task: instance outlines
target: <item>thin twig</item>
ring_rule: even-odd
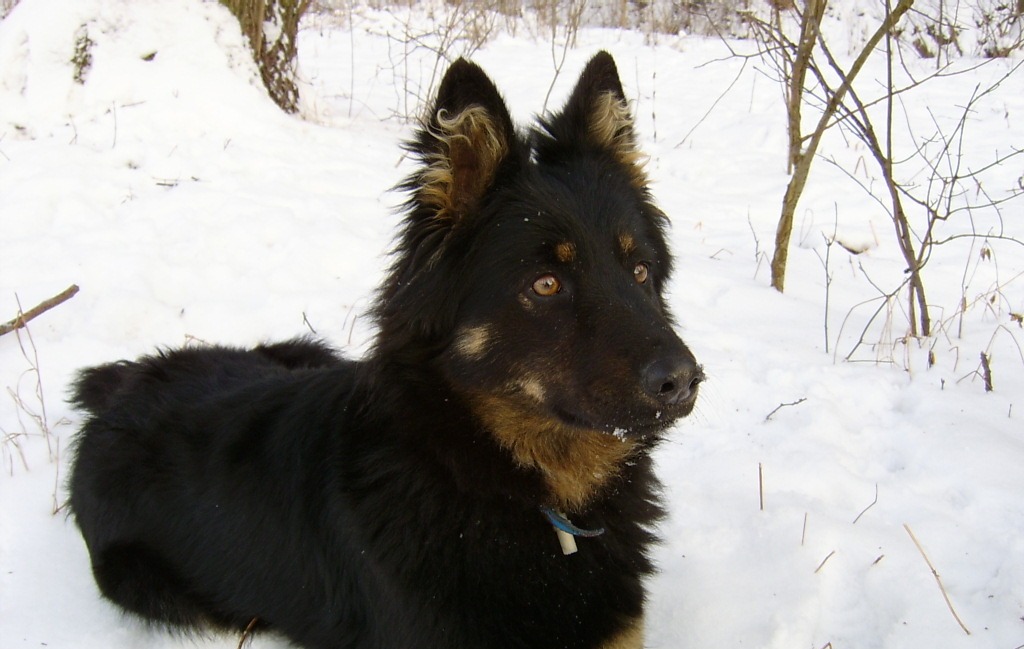
[[[865,508],[858,514],[852,522],[852,524],[856,524],[862,516],[878,502],[878,485],[876,482],[875,487],[875,496],[873,501]]]
[[[905,529],[924,559],[932,573],[939,587],[945,601],[951,613],[959,625],[968,636],[972,634],[958,615],[951,602],[939,574],[926,554],[923,548],[907,523],[903,525]]]
[[[557,3],[552,6],[552,29],[551,54],[555,72],[544,99],[542,106],[542,114],[547,113],[547,105],[552,91],[560,75],[563,66],[566,60],[568,50],[575,39],[576,30],[578,30],[582,6],[577,7],[576,2],[570,2],[567,11],[566,37],[560,57],[556,53],[556,45],[559,22],[555,13],[558,7]]]
[[[306,313],[302,311],[302,319],[304,324],[308,327],[312,334],[317,335],[319,334],[309,321]]]
[[[707,110],[675,146],[674,148],[679,148],[686,143],[688,139],[701,124],[706,120],[719,104],[733,88],[740,78],[745,70],[748,59],[744,59],[741,67],[732,81],[727,87],[711,105]]]
[[[823,321],[824,333],[824,344],[826,356],[830,353],[829,324],[830,289],[833,277],[830,271],[830,261],[832,244],[836,243],[838,224],[838,215],[836,214],[835,224],[831,238],[822,233],[826,248],[824,259],[819,255],[819,260],[821,260],[825,274],[825,286],[824,309]],[[816,249],[814,254],[818,254]]]
[[[801,398],[793,402],[786,403],[782,403],[774,409],[765,417],[764,422],[768,422],[778,411],[784,407],[790,407],[798,405],[806,401],[806,398]]]
[[[813,574],[816,574],[823,568],[825,564],[837,551],[833,550],[824,558],[815,570]]]
[[[61,293],[42,302],[28,311],[18,313],[16,317],[0,326],[0,336],[22,328],[30,321],[45,312],[55,307],[73,297],[79,290],[78,285],[72,285]]]
[[[756,264],[754,274],[754,278],[755,280],[763,259],[767,258],[767,255],[761,250],[760,241],[755,230],[748,210],[748,216],[747,221],[755,243],[755,260]]]

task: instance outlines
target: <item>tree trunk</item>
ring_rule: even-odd
[[[222,4],[229,8],[238,20],[243,32],[248,39],[264,85],[273,101],[286,112],[293,113],[298,110],[298,88],[295,82],[295,60],[297,53],[297,33],[301,18],[310,5],[310,0],[221,0]],[[268,39],[267,26],[273,27],[274,39]]]

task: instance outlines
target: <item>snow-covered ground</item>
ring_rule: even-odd
[[[721,41],[582,29],[551,89],[550,107],[561,105],[584,62],[599,47],[614,53],[635,110],[657,198],[673,222],[671,237],[680,264],[670,298],[685,337],[710,375],[695,415],[681,423],[657,457],[671,513],[657,557],[662,572],[650,583],[649,648],[1021,648],[1024,636],[1024,332],[1010,315],[1024,312],[1024,245],[1003,239],[958,239],[936,251],[925,272],[938,335],[910,341],[903,298],[871,317],[904,276],[891,220],[860,184],[882,191],[874,164],[861,144],[834,132],[819,151],[851,172],[818,161],[798,212],[786,294],[769,289],[767,261],[785,186],[785,122],[780,91],[761,61],[733,58]],[[388,190],[409,170],[397,145],[412,129],[404,120],[440,72],[429,49],[406,38],[438,31],[425,10],[358,11],[351,30],[346,15],[311,17],[301,37],[303,117],[283,115],[268,101],[231,15],[213,2],[144,0],[23,0],[0,25],[0,321],[77,283],[81,293],[31,323],[30,334],[0,336],[0,648],[235,647],[237,637],[181,638],[146,629],[99,599],[78,530],[62,511],[68,444],[80,417],[63,402],[75,368],[197,340],[245,345],[315,331],[353,356],[363,352],[372,333],[363,314],[383,270],[401,196]],[[904,177],[928,187],[912,148],[938,127],[949,134],[976,86],[990,86],[1016,62],[1011,59],[926,84],[900,98],[896,132]],[[473,56],[496,80],[520,121],[541,110],[562,51],[542,29],[498,33]],[[1017,74],[972,108],[963,145],[963,168],[978,169],[1024,143],[1024,76]],[[980,231],[1024,240],[1024,200],[1005,204],[1001,220],[990,212],[961,213],[940,226],[944,236]],[[967,198],[1000,197],[1021,181],[1024,164],[1019,156],[988,172]],[[829,23],[846,57],[865,29],[852,18]],[[862,74],[863,93],[873,94],[885,72],[876,58]],[[76,83],[72,61],[85,35],[92,63]],[[994,391],[986,392],[979,372],[981,351],[990,355]],[[970,635],[959,627],[912,531]],[[857,256],[825,242],[831,236],[867,251]],[[923,77],[935,62],[910,59],[910,73]],[[279,638],[261,635],[252,647],[284,647]],[[39,433],[44,404],[49,439]]]

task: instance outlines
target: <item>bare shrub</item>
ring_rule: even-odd
[[[807,0],[802,9],[796,9],[799,35],[795,41],[786,34],[781,18],[772,24],[750,15],[749,20],[756,30],[761,47],[759,52],[777,71],[787,97],[787,112],[789,116],[790,141],[788,158],[792,173],[783,201],[776,237],[775,249],[772,261],[772,286],[782,293],[784,289],[789,247],[796,209],[806,184],[812,163],[826,131],[835,124],[837,118],[854,112],[847,100],[854,81],[864,64],[880,42],[909,10],[914,0],[902,0],[885,18],[862,49],[848,69],[843,70],[837,66],[819,29],[821,18],[828,0]],[[816,126],[810,134],[803,136],[799,112],[810,94],[802,80],[809,71],[823,96],[823,107]],[[839,75],[840,83],[831,86],[823,72],[830,67]],[[815,58],[817,47],[830,62],[824,63]]]
[[[38,352],[28,326],[24,326],[14,331],[26,368],[21,374],[16,385],[7,386],[6,390],[14,405],[18,423],[18,430],[11,431],[0,428],[0,448],[8,472],[13,473],[16,457],[23,467],[27,469],[28,463],[22,445],[22,441],[35,437],[41,437],[45,442],[50,461],[54,462],[60,459],[60,444],[54,428],[69,423],[64,419],[54,422],[48,415],[43,381]]]
[[[979,33],[978,43],[983,55],[990,58],[1005,58],[1024,47],[1024,0],[994,2],[979,2],[979,6],[975,8],[973,17],[975,26]]]
[[[958,308],[943,310],[926,298],[925,269],[940,248],[966,242],[969,257],[980,247],[990,259],[998,245],[1022,245],[1021,241],[1006,233],[1003,226],[1005,205],[1024,195],[1024,184],[1007,186],[1001,170],[1017,161],[1024,151],[1011,145],[983,159],[968,156],[969,130],[984,98],[1004,86],[1024,63],[1009,67],[1000,79],[966,97],[957,120],[941,119],[930,111],[931,127],[922,129],[906,112],[902,97],[912,95],[920,86],[957,73],[946,62],[925,76],[903,67],[904,86],[894,83],[894,67],[906,60],[892,29],[914,0],[900,0],[848,69],[841,66],[820,29],[820,16],[826,0],[809,0],[795,10],[796,21],[750,19],[758,34],[761,57],[770,63],[786,96],[790,133],[789,163],[793,175],[784,197],[772,267],[772,286],[783,290],[788,247],[795,209],[825,130],[836,126],[864,147],[877,168],[879,183],[861,181],[854,170],[845,169],[833,158],[820,158],[834,165],[867,192],[888,216],[906,269],[896,287],[875,281],[860,263],[857,268],[878,295],[853,307],[844,322],[844,329],[854,311],[871,308],[862,332],[845,358],[852,361],[865,346],[875,350],[875,361],[896,362],[896,350],[908,348],[911,338],[961,335],[963,314],[980,303],[1002,317],[1008,309],[1001,290],[987,289],[981,299],[970,294],[966,268]],[[886,78],[874,81],[873,98],[861,97],[862,85],[853,82],[866,56],[884,38]],[[815,110],[820,115],[815,129],[807,136],[800,131],[801,107]],[[912,144],[894,152],[893,133],[898,120]],[[949,43],[936,38],[933,42],[945,58]],[[948,25],[937,18],[935,35]],[[908,45],[919,53],[922,46],[913,40]],[[957,319],[960,323],[953,332],[950,325]],[[932,311],[939,313],[937,328]],[[879,332],[873,343],[870,331]],[[953,318],[941,314],[954,312]]]
[[[988,58],[1005,58],[1024,47],[1024,0],[921,0],[915,6],[915,10],[895,34],[902,42],[910,44],[921,58],[935,58],[937,69],[959,56],[976,56]]]
[[[73,78],[76,83],[80,84],[84,84],[88,73],[92,64],[92,48],[94,43],[89,37],[86,25],[82,25],[76,32],[75,41],[75,50],[71,60],[73,68]]]

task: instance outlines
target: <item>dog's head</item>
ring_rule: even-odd
[[[460,59],[447,72],[425,125],[409,147],[422,164],[403,187],[411,194],[394,264],[376,307],[381,330],[377,351],[404,354],[408,360],[436,366],[453,389],[468,399],[487,426],[526,463],[553,444],[563,455],[581,451],[567,440],[588,440],[583,446],[606,449],[613,455],[651,438],[692,409],[703,374],[693,355],[675,333],[663,296],[673,264],[663,235],[668,219],[651,201],[626,100],[612,57],[602,51],[589,62],[562,112],[541,118],[538,129],[519,135],[494,84],[479,67]]]

